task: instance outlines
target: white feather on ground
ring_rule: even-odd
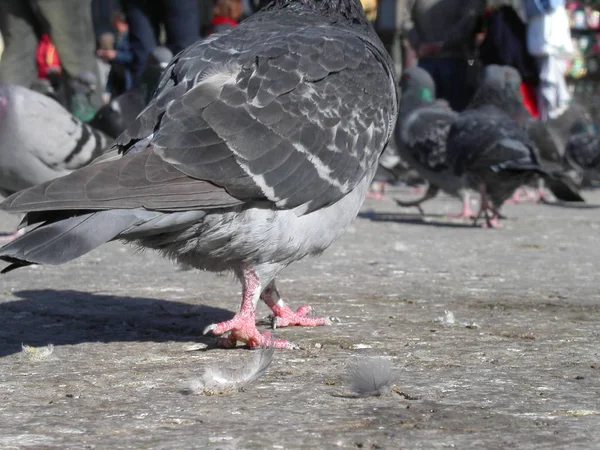
[[[241,390],[242,388],[256,380],[264,374],[272,362],[275,348],[270,344],[252,352],[250,358],[245,358],[244,361],[237,362],[235,366],[225,367],[218,365],[209,366],[205,370],[201,378],[192,380],[184,392],[188,394],[195,394],[214,395],[228,393]]]
[[[396,381],[396,376],[394,372],[391,360],[383,357],[363,357],[358,359],[348,367],[348,378],[350,383],[350,387],[353,392],[362,396],[378,396],[387,394],[391,391]]]
[[[479,324],[473,322],[461,321],[459,322],[456,318],[453,312],[446,310],[443,316],[438,317],[435,321],[440,324],[444,326],[450,327],[459,326],[471,329],[479,328]]]
[[[49,344],[46,346],[38,348],[24,344],[22,344],[22,355],[28,359],[32,361],[36,361],[43,360],[47,358],[54,352],[54,348],[53,344]]]

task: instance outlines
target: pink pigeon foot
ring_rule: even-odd
[[[454,219],[473,219],[477,216],[470,206],[470,197],[467,193],[463,200],[461,211],[459,214],[448,214],[447,217]]]
[[[332,321],[328,318],[320,318],[306,317],[312,310],[311,306],[306,304],[299,307],[295,312],[284,303],[279,294],[275,286],[274,281],[262,292],[261,297],[271,309],[273,313],[273,328],[281,327],[296,326],[312,327],[316,326],[331,325]]]
[[[485,220],[481,225],[482,228],[501,228],[500,217],[499,211],[489,202],[486,191],[486,187],[483,183],[480,187],[480,193],[481,197],[480,208],[479,212],[473,221],[473,225],[477,225],[478,220],[483,217]]]
[[[501,223],[499,218],[498,215],[493,215],[490,219],[483,222],[482,221],[481,227],[484,228],[502,228],[503,224]]]
[[[461,212],[457,214],[448,214],[447,216],[448,218],[457,219],[472,219],[476,217],[476,215],[467,202],[467,204],[463,203],[463,205],[461,209]]]
[[[270,345],[275,348],[284,349],[292,349],[296,347],[286,340],[276,339],[271,339],[270,334],[267,330],[261,334],[256,327],[255,320],[253,316],[237,313],[232,320],[210,325],[205,328],[204,335],[211,331],[216,335],[220,335],[230,331],[230,335],[219,339],[219,346],[225,348],[232,348],[236,347],[238,341],[246,343],[251,348],[255,348]]]
[[[373,182],[370,187],[366,194],[366,197],[371,198],[378,200],[380,200],[384,198],[385,194],[385,182]]]
[[[230,348],[235,347],[238,341],[246,343],[250,348],[254,348],[269,345],[275,348],[286,349],[292,349],[297,347],[286,340],[270,339],[270,333],[259,333],[255,321],[256,305],[261,292],[261,284],[259,279],[255,272],[249,268],[243,271],[243,297],[240,310],[231,320],[209,325],[204,329],[203,334],[211,332],[215,335],[221,335],[228,332],[231,333],[226,337],[219,339],[219,346],[226,348]]]
[[[544,199],[544,194],[542,190],[538,190],[534,193],[529,192],[525,187],[521,187],[514,192],[510,199],[507,200],[506,203],[513,204],[519,204],[524,203],[530,201],[534,203],[539,202],[543,197]]]
[[[312,311],[312,307],[306,304],[299,307],[295,312],[286,305],[284,303],[283,306],[275,305],[272,308],[274,316],[273,323],[273,328],[281,327],[296,326],[310,327],[327,325],[331,325],[331,320],[327,318],[318,318],[306,317]]]

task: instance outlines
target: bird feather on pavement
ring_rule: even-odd
[[[400,81],[400,85],[402,93],[397,124],[395,131],[396,139],[400,156],[410,167],[415,169],[429,184],[427,191],[423,197],[414,201],[407,202],[396,199],[397,203],[403,207],[414,206],[420,207],[421,203],[436,196],[440,189],[453,196],[461,197],[463,201],[462,213],[456,217],[469,217],[473,214],[470,209],[469,198],[463,179],[455,175],[449,167],[446,160],[446,142],[450,128],[458,116],[445,102],[436,99],[436,93],[434,80],[423,68],[413,67],[404,71]]]

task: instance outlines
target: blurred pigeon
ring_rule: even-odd
[[[149,56],[143,73],[141,77],[140,85],[135,87],[111,100],[97,111],[95,115],[88,123],[95,128],[105,133],[112,138],[116,138],[128,127],[133,124],[137,117],[147,105],[154,90],[157,86],[160,78],[173,57],[172,53],[168,48],[159,46],[154,49]]]
[[[435,83],[429,73],[418,67],[413,67],[404,71],[400,81],[401,93],[402,91],[398,120],[395,131],[400,157],[419,173],[429,184],[427,191],[423,197],[411,202],[404,202],[396,199],[397,204],[404,207],[413,206],[420,208],[420,204],[427,200],[436,196],[440,189],[453,196],[461,197],[463,201],[462,212],[454,217],[458,218],[475,217],[470,207],[469,197],[463,179],[454,174],[446,162],[446,141],[451,126],[458,116],[445,102],[436,99]]]
[[[92,98],[96,90],[98,81],[96,77],[93,73],[85,71],[77,74],[69,83],[71,91],[70,105],[70,109],[75,117],[83,122],[87,122],[93,118],[96,112],[96,107],[93,105]]]
[[[407,178],[410,180],[411,170],[398,154],[397,145],[393,135],[379,159],[379,165],[371,185],[367,193],[367,197],[373,198],[379,200],[384,198],[387,184],[396,182]]]
[[[18,191],[67,174],[87,164],[103,152],[108,145],[108,138],[101,133],[80,122],[57,102],[46,95],[15,85],[0,83],[0,195],[8,196]],[[0,237],[1,242],[11,241],[21,233],[18,232]]]
[[[562,183],[561,179],[556,179],[541,167],[532,142],[523,128],[503,111],[491,104],[482,107],[470,108],[461,113],[450,129],[447,146],[447,158],[456,175],[466,175],[466,179],[473,188],[479,188],[481,196],[481,207],[475,222],[482,216],[486,217],[485,225],[489,227],[499,226],[500,208],[516,189],[539,174],[558,186]]]
[[[582,179],[587,183],[597,180],[600,173],[600,136],[583,123],[581,123],[572,127],[572,133],[569,137],[567,142],[564,159],[566,163],[578,173],[582,175]]]
[[[522,93],[521,95],[520,88],[522,80],[518,71],[510,66],[503,66],[492,64],[485,67],[482,81],[477,91],[468,105],[470,109],[478,108],[489,105],[492,105],[500,109],[520,124],[524,126],[533,118],[523,104]]]
[[[243,284],[241,310],[230,320],[206,327],[216,335],[232,332],[220,345],[232,347],[240,340],[255,348],[266,341],[255,325],[255,308],[260,297],[272,310],[279,327],[328,325],[329,319],[306,317],[312,308],[306,305],[293,312],[281,299],[274,281],[279,271],[304,256],[320,254],[343,233],[358,212],[377,167],[379,157],[392,134],[397,115],[398,102],[393,63],[365,17],[359,0],[277,0],[227,33],[212,35],[184,50],[169,65],[150,104],[131,127],[120,136],[115,152],[63,178],[17,193],[1,204],[4,210],[28,213],[22,224],[39,226],[0,250],[0,257],[11,264],[3,272],[31,264],[61,264],[80,256],[110,240],[120,239],[158,251],[184,265],[211,271],[232,270]],[[274,348],[293,348],[288,341],[274,340]]]
[[[527,182],[537,173],[543,173],[536,156],[532,144],[529,140],[525,131],[501,110],[492,105],[488,105],[466,110],[459,116],[450,129],[447,146],[447,158],[457,176],[465,175],[470,185],[480,190],[481,200],[480,212],[475,220],[476,221],[484,214],[487,227],[499,226],[499,209],[518,187]]]
[[[55,100],[55,101],[59,101],[57,93],[49,79],[43,78],[37,78],[31,83],[30,89],[36,92],[40,93],[49,97]]]
[[[8,195],[67,174],[74,170],[86,165],[103,152],[109,143],[106,136],[79,121],[58,103],[47,96],[17,85],[0,83],[0,193]]]
[[[530,140],[533,144],[537,159],[546,173],[551,173],[553,177],[544,177],[544,182],[558,200],[580,202],[584,201],[578,191],[576,180],[571,177],[566,167],[562,162],[567,140],[567,135],[561,127],[570,127],[575,123],[574,120],[569,126],[567,122],[579,115],[575,113],[575,107],[563,118],[561,122],[543,122],[532,117],[523,105],[522,98],[520,91],[521,77],[517,70],[507,66],[491,65],[486,67],[481,87],[470,104],[471,109],[487,105],[493,105],[502,110],[526,130]],[[544,198],[543,188],[538,195],[540,199]]]

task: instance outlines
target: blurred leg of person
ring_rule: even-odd
[[[27,0],[0,0],[0,31],[3,37],[5,47],[0,66],[0,81],[10,83],[22,85],[29,88],[37,76],[35,54],[38,42],[38,38],[35,28],[35,17]]]
[[[565,59],[554,55],[551,55],[537,58],[540,69],[540,79],[538,99],[538,107],[540,116],[544,121],[559,116],[568,106],[572,99],[565,80],[564,73],[566,71],[567,63]]]
[[[199,29],[200,31],[200,13],[197,0],[179,0],[175,1],[169,0],[161,0],[164,14],[163,18],[167,35],[167,47],[172,51],[174,55],[195,42],[200,38]]]
[[[418,65],[428,72],[434,80],[436,85],[437,97],[447,100],[454,111],[460,111],[464,110],[469,100],[465,82],[467,77],[468,65],[467,61],[460,58],[421,58]]]
[[[86,72],[93,74],[97,81],[95,90],[90,99],[92,106],[97,109],[102,105],[102,95],[103,87],[100,82],[100,76],[96,62],[95,55],[96,42],[93,27],[91,13],[91,0],[31,0],[38,9],[40,14],[45,21],[50,35],[60,57],[64,75],[65,83],[69,83],[79,74]]]
[[[160,5],[156,5],[157,2],[149,0],[123,0],[122,4],[125,12],[129,26],[129,37],[131,48],[133,55],[133,79],[134,85],[138,85],[148,57],[150,53],[158,44],[159,21],[158,20],[161,15],[161,10]]]

